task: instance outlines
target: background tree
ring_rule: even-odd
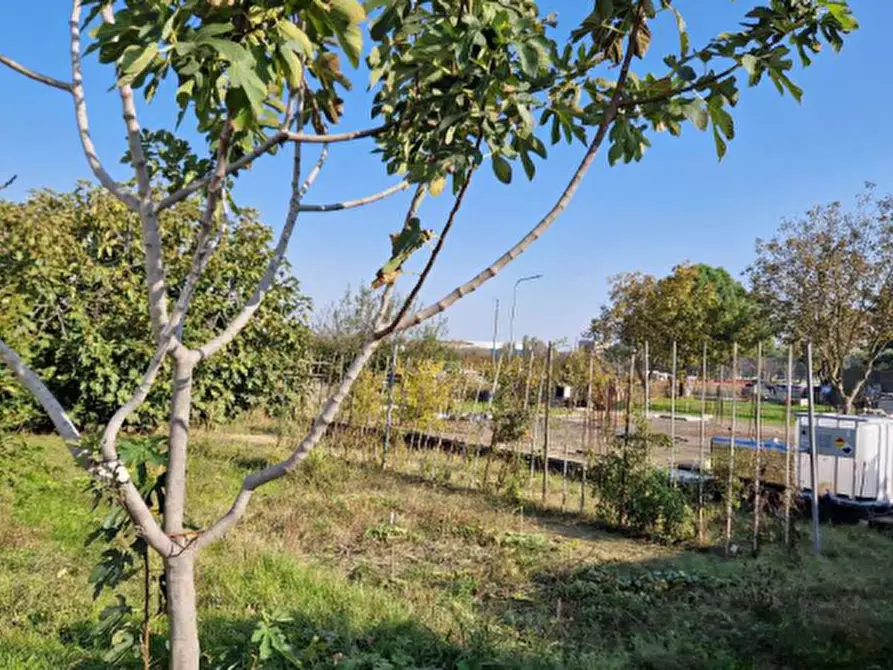
[[[641,273],[628,273],[612,278],[608,305],[604,306],[600,316],[592,321],[591,332],[601,340],[628,349],[639,346],[648,341],[651,364],[669,370],[672,363],[672,343],[676,340],[679,370],[698,368],[705,340],[712,360],[727,360],[733,342],[746,349],[768,335],[758,305],[741,283],[733,279],[724,268],[684,263],[675,267],[670,275],[660,279]]]
[[[0,202],[0,338],[19,343],[23,360],[43,378],[77,423],[89,426],[104,422],[129,396],[152,357],[154,346],[146,338],[150,322],[141,300],[145,278],[138,217],[105,190],[83,184],[70,193],[36,191],[24,203]],[[307,323],[309,303],[285,262],[275,277],[268,296],[255,319],[225,357],[214,358],[196,377],[193,389],[195,418],[205,422],[223,422],[257,406],[272,412],[293,408],[304,385],[295,362],[306,358],[310,338]],[[242,209],[220,236],[214,256],[209,260],[192,302],[192,317],[184,328],[184,337],[207,339],[234,316],[237,305],[248,298],[272,254],[269,245],[273,232],[251,211]],[[32,397],[13,384],[10,374],[4,367],[0,371],[0,427],[45,429],[46,417]],[[148,430],[159,426],[169,410],[170,380],[159,382],[131,418],[131,427]],[[199,203],[189,200],[164,213],[160,223],[173,239],[193,240],[201,219]],[[171,287],[185,280],[192,250],[167,246],[163,257]]]
[[[341,67],[340,53],[355,67],[363,49],[366,12],[356,0],[235,2],[127,0],[111,5],[102,0],[73,0],[70,21],[72,80],[64,83],[4,58],[3,62],[26,76],[72,95],[79,134],[87,161],[99,183],[139,216],[151,329],[156,350],[131,398],[109,419],[94,452],[44,383],[2,339],[0,357],[41,403],[78,460],[110,484],[152,550],[164,558],[171,668],[195,670],[200,659],[194,571],[197,554],[241,520],[256,489],[293,471],[319,443],[364,366],[384,339],[427,321],[486,283],[540,238],[565,209],[607,140],[609,162],[641,160],[652,132],[679,134],[686,120],[703,130],[711,127],[720,157],[735,134],[730,110],[739,100],[738,69],[746,70],[751,86],[766,77],[798,99],[801,91],[789,79],[795,50],[805,66],[826,42],[837,49],[856,24],[845,1],[830,0],[775,1],[751,10],[740,30],[726,33],[693,50],[684,22],[669,0],[600,0],[562,48],[547,36],[555,17],[542,17],[534,2],[497,0],[395,0],[371,3],[369,62],[375,96],[371,111],[381,127],[328,135],[328,124],[339,123],[344,102],[338,92],[351,84]],[[304,179],[301,147],[311,143],[325,145],[374,136],[387,171],[403,175],[416,188],[401,228],[391,235],[391,253],[374,275],[373,286],[383,288],[376,325],[309,430],[286,459],[247,476],[229,511],[194,534],[184,528],[189,429],[194,373],[239,336],[256,313],[280,267],[299,213],[365,205],[407,188],[400,183],[383,193],[331,205],[304,205],[301,201],[325,163],[326,149]],[[181,331],[196,286],[214,252],[215,235],[226,198],[227,178],[285,142],[295,145],[289,209],[276,248],[260,280],[235,317],[207,341],[187,339]],[[548,213],[496,261],[429,306],[409,313],[448,239],[475,171],[487,158],[498,180],[511,181],[516,160],[531,179],[547,149],[535,133],[538,123],[551,126],[552,142],[577,140],[588,145],[582,159]],[[214,153],[210,168],[196,177],[175,174],[171,189],[154,189],[140,132],[134,90],[142,90],[146,98],[168,93],[174,77],[181,118],[191,113]],[[153,515],[117,453],[118,435],[128,416],[146,399],[165,357],[172,359],[173,386],[166,459],[166,491],[161,522]],[[82,5],[90,8],[85,23],[101,20],[89,50],[114,67],[136,180],[136,189],[112,180],[91,140],[81,66]],[[204,205],[191,264],[172,309],[169,303],[162,244],[181,249],[190,241],[161,235],[158,216],[195,193]],[[659,13],[675,14],[680,46],[647,61],[658,65],[654,72],[632,72],[634,60],[645,61]],[[433,246],[421,272],[392,319],[387,318],[392,291],[407,261],[429,243]],[[450,181],[454,201],[439,234],[421,226],[422,198],[443,192]]]
[[[773,317],[775,329],[789,341],[802,344],[811,339],[820,362],[820,374],[831,383],[842,401],[843,411],[851,414],[855,401],[871,374],[877,361],[893,338],[893,196],[880,196],[870,184],[859,197],[855,210],[846,211],[839,202],[813,207],[803,217],[783,222],[777,236],[767,241],[757,241],[757,259],[749,272],[756,292]],[[850,357],[858,357],[864,366],[863,373],[852,388],[845,388],[843,374]]]

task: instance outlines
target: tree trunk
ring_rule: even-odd
[[[182,349],[174,355],[173,377],[173,392],[169,432],[167,477],[164,513],[164,530],[179,547],[186,547],[187,539],[184,535],[184,515],[186,496],[186,479],[187,453],[191,407],[191,394],[195,359],[188,350]],[[167,606],[170,646],[170,670],[197,670],[199,666],[199,646],[194,578],[194,551],[185,550],[177,556],[164,558],[167,595]]]
[[[166,577],[167,607],[169,630],[170,659],[169,666],[170,670],[198,670],[200,654],[197,623],[196,596],[194,581],[194,551],[187,550],[177,556],[165,559],[164,564]]]

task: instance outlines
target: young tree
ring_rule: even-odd
[[[70,21],[72,79],[65,82],[36,72],[2,55],[0,61],[27,77],[71,94],[81,143],[91,169],[101,184],[140,217],[149,310],[156,352],[132,398],[111,417],[92,453],[56,398],[10,347],[0,341],[0,356],[41,403],[78,460],[112,485],[148,544],[165,559],[171,668],[196,669],[200,660],[194,578],[195,556],[242,519],[254,490],[293,471],[320,440],[366,362],[384,338],[429,320],[484,284],[543,235],[565,209],[606,141],[609,162],[640,160],[654,131],[679,135],[685,122],[712,131],[720,157],[735,132],[730,110],[739,99],[738,70],[744,69],[752,86],[766,77],[798,99],[801,91],[790,81],[794,51],[805,66],[825,42],[837,49],[857,23],[841,0],[775,0],[751,10],[740,30],[724,33],[693,50],[684,21],[669,0],[600,0],[563,47],[548,37],[554,18],[543,16],[531,0],[371,0],[371,18],[356,0],[258,0],[123,0],[113,5],[101,0],[73,0]],[[255,314],[281,264],[299,214],[362,206],[410,187],[415,190],[401,230],[391,236],[392,255],[376,273],[373,287],[381,289],[377,322],[311,428],[287,459],[247,476],[229,511],[196,534],[183,529],[192,378],[196,368],[231,344]],[[289,210],[273,255],[255,289],[238,314],[207,342],[186,342],[180,333],[195,287],[211,255],[226,180],[271,150],[289,144],[295,148]],[[448,238],[476,170],[487,160],[501,182],[511,181],[515,160],[534,178],[534,156],[545,157],[545,145],[536,135],[537,122],[551,126],[552,142],[578,140],[587,145],[582,159],[549,212],[492,264],[427,308],[410,311]],[[171,90],[161,83],[175,77],[181,115],[193,113],[214,154],[210,171],[181,180],[165,192],[152,189],[133,91],[151,98]],[[128,416],[145,399],[165,358],[172,359],[174,380],[167,453],[167,489],[161,523],[150,512],[116,453],[117,437]],[[90,136],[81,62],[81,29],[96,19],[101,21],[89,50],[114,68],[136,179],[136,190],[111,179]],[[405,180],[382,193],[331,205],[307,205],[302,200],[325,163],[328,145],[373,137],[387,170]],[[184,240],[163,240],[157,219],[162,212],[193,195],[202,199],[203,214],[191,266],[175,302],[169,305],[162,244],[183,245]],[[344,103],[338,91],[349,84],[339,56],[356,66],[367,34],[372,43],[368,58],[375,95],[371,111],[379,127],[331,134],[326,126],[339,123]],[[644,64],[659,14],[674,14],[679,35],[679,51],[663,54],[655,71],[633,72],[634,61]],[[422,228],[419,216],[424,195],[442,192],[450,180],[454,204],[438,234]],[[389,315],[388,304],[405,262],[428,243],[434,246],[405,300]],[[322,156],[302,181],[302,147],[323,144]]]
[[[670,370],[673,341],[677,343],[678,364],[681,370],[698,367],[704,342],[708,342],[710,355],[718,361],[727,358],[733,341],[746,348],[754,344],[765,334],[759,307],[742,285],[731,277],[724,268],[684,263],[675,267],[670,275],[660,279],[640,273],[627,273],[611,279],[610,304],[603,307],[600,317],[593,320],[591,330],[594,335],[611,343],[634,347],[648,341],[651,362]]]
[[[757,241],[757,259],[749,271],[755,290],[772,315],[778,332],[789,341],[799,343],[812,341],[820,360],[820,372],[832,385],[841,399],[844,413],[852,413],[855,401],[871,374],[877,361],[893,338],[893,196],[878,197],[871,185],[859,196],[857,209],[847,213],[839,202],[812,208],[803,217],[783,222],[777,236],[767,241]],[[857,356],[864,362],[863,374],[851,389],[844,387],[844,371],[850,358]]]

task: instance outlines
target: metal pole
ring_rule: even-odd
[[[516,281],[513,288],[513,297],[510,315],[509,334],[510,350],[509,357],[513,356],[515,348],[514,329],[514,325],[516,312],[517,298],[517,291],[520,284],[524,282],[538,280],[544,275],[538,274],[520,278]]]
[[[704,498],[704,477],[705,473],[704,464],[705,459],[706,407],[707,365],[707,342],[703,342],[701,378],[702,376],[699,434],[698,499],[698,518],[699,538],[700,542],[704,543],[705,537]]]
[[[812,514],[813,546],[816,554],[821,553],[821,543],[819,523],[819,498],[817,489],[818,475],[818,465],[813,382],[813,347],[810,340],[807,344],[807,372],[808,394],[808,418],[809,436],[812,503]]]
[[[728,556],[731,549],[732,527],[735,466],[735,443],[737,427],[737,399],[736,386],[738,367],[738,344],[733,342],[731,379],[732,387],[731,416],[731,427],[728,466],[729,470],[727,491],[725,537],[725,552]]]
[[[492,345],[491,358],[493,369],[496,370],[497,360],[497,343],[498,333],[499,311],[499,299],[495,299],[495,304]]]
[[[386,467],[386,463],[387,455],[390,443],[394,403],[394,390],[398,351],[398,340],[395,336],[393,344],[389,368],[388,387],[388,403],[386,413],[385,433],[382,457],[382,468]]]
[[[594,348],[590,351],[589,364],[586,409],[586,414],[584,419],[583,438],[583,447],[584,459],[582,468],[581,485],[580,511],[582,514],[585,510],[588,467],[588,459],[592,451],[591,447],[593,427],[593,418],[592,405],[595,352]]]
[[[755,399],[755,415],[756,447],[754,455],[755,462],[754,473],[754,499],[752,551],[755,556],[759,549],[759,530],[761,499],[761,464],[762,430],[761,407],[762,383],[762,343],[758,343],[756,368]]]
[[[650,368],[649,345],[647,339],[644,344],[644,358],[643,362],[644,366],[644,417],[647,421],[650,410]]]
[[[790,529],[791,515],[791,476],[792,472],[791,463],[791,452],[790,448],[791,434],[792,394],[793,360],[793,346],[789,344],[788,354],[785,420],[785,432],[784,436],[785,446],[785,478],[784,501],[784,538],[786,547],[790,547],[791,537]],[[799,452],[797,456],[799,460]]]
[[[543,463],[542,497],[544,503],[548,492],[549,454],[550,427],[549,425],[552,391],[552,378],[553,344],[549,342],[547,351],[546,374],[546,391],[544,413],[544,422]]]
[[[672,361],[671,382],[672,386],[671,393],[671,407],[670,430],[671,449],[670,450],[670,475],[672,479],[672,472],[675,467],[676,437],[676,411],[677,389],[677,343],[674,339],[672,343]]]

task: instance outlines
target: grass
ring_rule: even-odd
[[[281,656],[259,664],[252,632],[264,617],[280,630],[305,668],[610,668],[889,667],[893,652],[893,573],[886,568],[893,556],[890,538],[859,527],[825,527],[825,554],[812,557],[808,537],[799,537],[792,555],[771,543],[758,558],[731,558],[601,531],[588,518],[560,511],[561,481],[553,476],[546,506],[517,489],[512,497],[464,490],[463,483],[481,475],[453,460],[451,480],[433,483],[420,476],[446,466],[444,457],[403,455],[403,474],[342,460],[339,453],[313,458],[296,474],[257,493],[245,520],[225,540],[201,554],[198,565],[201,630],[206,667],[289,667]],[[107,641],[95,633],[100,611],[114,600],[107,594],[94,603],[86,579],[101,550],[82,541],[99,519],[84,491],[87,479],[75,469],[58,439],[28,437],[25,449],[5,449],[0,496],[0,668],[100,668]],[[189,507],[193,523],[205,526],[228,507],[242,477],[251,469],[284,453],[278,444],[239,443],[221,435],[205,435],[193,440]],[[163,664],[163,619],[155,623],[157,663]],[[124,591],[136,598],[139,580],[130,581]],[[748,525],[741,519],[742,543]]]
[[[761,403],[760,414],[764,423],[783,426],[785,422],[785,406],[781,404],[767,403]],[[678,414],[700,415],[701,409],[700,400],[695,398],[679,398],[676,402],[676,410]],[[705,404],[706,414],[718,417],[722,414],[727,420],[731,420],[731,402],[727,400],[722,405],[714,400],[707,400]],[[742,400],[737,403],[737,416],[739,421],[753,421],[755,414],[754,403]],[[656,412],[667,413],[671,412],[671,400],[667,398],[653,398],[650,403],[651,410]],[[816,405],[816,412],[834,412],[834,407],[823,405]],[[799,411],[805,411],[805,408],[795,407],[792,410],[792,416]]]

